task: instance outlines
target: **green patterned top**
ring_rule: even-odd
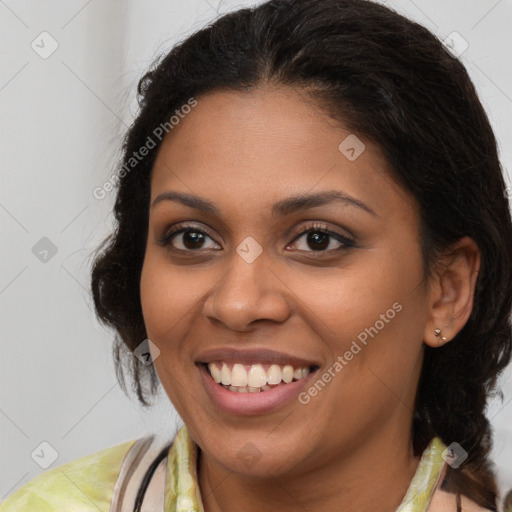
[[[153,471],[149,485],[142,501],[141,512],[204,512],[198,481],[197,468],[198,447],[190,437],[184,425],[177,434],[171,447],[166,453],[162,451],[162,445],[151,436],[115,446],[78,459],[40,474],[19,489],[0,504],[0,512],[133,512],[141,482],[158,455],[163,454],[152,467]],[[404,499],[395,512],[426,512],[440,477],[444,463],[442,453],[446,448],[439,438],[434,438],[424,452]]]

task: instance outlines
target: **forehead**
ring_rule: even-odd
[[[336,189],[372,204],[372,209],[384,211],[395,203],[407,203],[412,206],[413,200],[393,179],[387,163],[376,145],[353,133],[341,123],[329,117],[303,92],[283,87],[258,88],[249,92],[219,91],[198,97],[196,106],[183,116],[164,139],[153,167],[151,185],[151,200],[166,190],[171,189],[213,198],[218,202],[226,201],[237,202],[239,207],[248,210],[253,206],[257,209],[288,195]]]

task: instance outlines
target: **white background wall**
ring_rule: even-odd
[[[98,450],[153,432],[164,436],[175,430],[175,414],[163,392],[156,407],[146,412],[124,396],[117,383],[111,358],[111,336],[94,320],[89,292],[89,255],[110,228],[113,193],[104,200],[94,199],[92,190],[112,174],[119,151],[120,138],[136,111],[134,95],[137,80],[156,55],[218,15],[239,6],[246,6],[259,2],[204,0],[116,0],[48,1],[0,0],[0,179],[1,262],[0,269],[1,352],[0,371],[0,500],[44,470],[31,459],[31,453],[45,440],[59,453],[51,468]],[[502,158],[509,174],[512,168],[512,70],[510,52],[512,45],[512,0],[413,0],[395,0],[386,2],[429,28],[442,38],[457,30],[470,44],[462,58],[476,84],[499,139]],[[495,429],[495,458],[502,488],[512,487],[512,373],[509,369],[503,380],[506,394],[504,402],[493,401],[488,412]],[[50,239],[58,251],[44,264],[32,253],[32,248],[42,237]],[[30,47],[34,39],[40,52],[48,51],[53,43],[48,36],[37,37],[46,30],[59,46],[53,54],[44,60]]]

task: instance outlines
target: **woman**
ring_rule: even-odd
[[[277,0],[226,15],[176,46],[139,83],[141,111],[126,136],[115,210],[117,227],[96,258],[91,278],[97,316],[117,331],[116,359],[122,383],[122,358],[130,365],[134,388],[141,402],[147,404],[160,383],[185,424],[170,445],[160,447],[149,437],[107,449],[41,475],[5,501],[0,510],[144,510],[173,511],[368,510],[391,511],[497,510],[497,492],[489,456],[492,435],[485,411],[487,399],[511,356],[512,224],[493,131],[463,65],[429,31],[381,5],[361,0]]]

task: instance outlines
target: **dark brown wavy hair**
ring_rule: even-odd
[[[449,468],[445,489],[463,493],[490,510],[496,510],[496,487],[489,455],[492,436],[485,410],[488,397],[496,391],[497,377],[510,361],[512,348],[510,317],[512,294],[512,226],[507,195],[493,130],[465,68],[429,30],[384,6],[367,0],[273,0],[252,8],[246,8],[222,16],[172,48],[166,55],[161,56],[141,79],[138,87],[140,110],[124,141],[115,206],[115,230],[96,253],[92,271],[92,290],[97,316],[116,331],[114,354],[119,382],[126,392],[125,371],[128,367],[134,392],[145,406],[158,389],[158,378],[152,365],[141,364],[131,353],[147,336],[142,316],[139,285],[147,235],[151,169],[160,144],[153,131],[191,98],[217,90],[246,91],[273,83],[302,89],[330,116],[343,122],[350,130],[378,144],[390,164],[395,178],[416,200],[421,212],[421,235],[425,273],[428,277],[438,254],[465,235],[474,239],[481,252],[482,260],[475,291],[474,307],[468,322],[452,341],[439,348],[424,347],[424,361],[417,395],[412,434],[416,454],[420,454],[435,435],[448,445],[456,440],[468,453],[468,458],[458,470]],[[157,145],[133,167],[127,167],[134,153],[146,144],[151,136]]]

